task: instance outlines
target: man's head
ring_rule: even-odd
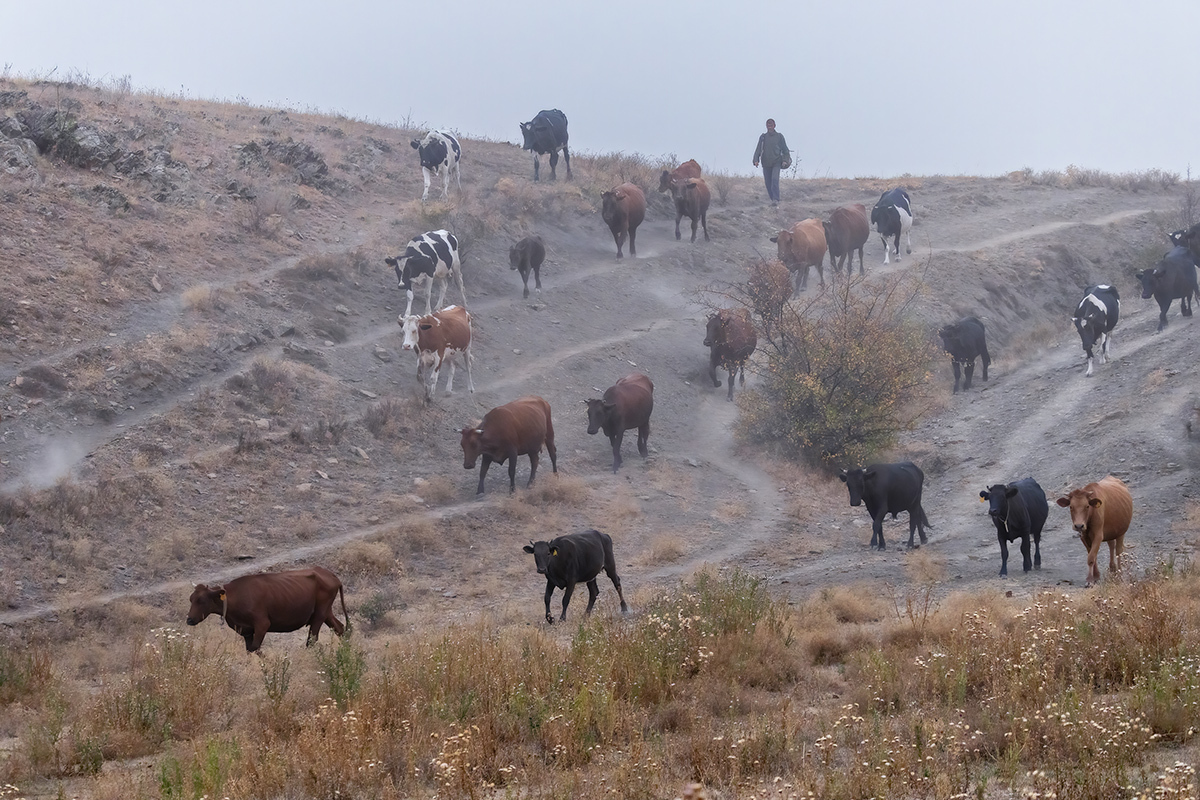
[[[768,132],[774,131],[776,126],[774,119],[766,119],[766,127]]]

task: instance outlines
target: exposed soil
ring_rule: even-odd
[[[1037,186],[1020,177],[786,181],[780,207],[767,206],[754,179],[736,179],[727,204],[711,208],[709,242],[675,241],[669,204],[654,194],[635,258],[620,260],[596,209],[606,173],[581,159],[575,185],[527,187],[531,164],[515,146],[464,140],[464,198],[421,206],[419,172],[404,131],[351,122],[232,108],[146,102],[175,138],[175,156],[196,165],[193,185],[172,203],[156,201],[113,175],[39,160],[37,178],[6,183],[0,211],[0,264],[16,286],[4,310],[17,324],[0,327],[0,483],[13,504],[62,487],[150,486],[112,521],[69,512],[55,526],[16,513],[3,525],[1,623],[18,625],[135,597],[165,622],[180,624],[191,584],[286,564],[331,561],[346,579],[352,609],[374,591],[400,597],[400,627],[505,608],[514,619],[541,620],[541,584],[519,547],[527,540],[594,526],[613,534],[625,585],[636,601],[705,565],[746,567],[797,598],[832,584],[911,586],[932,580],[940,592],[1082,587],[1086,560],[1063,511],[1053,506],[1043,539],[1041,571],[998,578],[999,550],[978,490],[1032,474],[1051,496],[1111,472],[1130,483],[1136,515],[1126,542],[1130,568],[1144,570],[1193,550],[1197,451],[1184,426],[1196,413],[1194,321],[1172,310],[1168,329],[1156,335],[1157,306],[1139,298],[1132,272],[1161,250],[1180,210],[1181,187],[1143,191]],[[968,312],[985,320],[993,359],[989,380],[953,397],[948,364],[932,377],[947,388],[940,410],[904,436],[893,458],[911,458],[926,471],[925,506],[933,528],[927,547],[907,551],[907,519],[887,523],[888,551],[872,552],[866,511],[849,507],[841,483],[737,447],[731,430],[738,410],[707,380],[702,309],[693,289],[740,277],[749,258],[775,250],[767,238],[783,226],[850,201],[869,204],[889,185],[906,185],[914,200],[913,254],[884,268],[877,236],[866,245],[867,271],[920,269],[930,288],[917,309],[930,328]],[[404,301],[383,261],[413,235],[446,223],[466,242],[465,281],[475,332],[474,396],[459,371],[458,393],[423,407],[411,357],[400,352],[396,316]],[[554,409],[564,501],[544,455],[534,491],[524,490],[529,461],[520,461],[516,500],[506,498],[507,470],[492,468],[484,501],[472,499],[478,474],[463,472],[456,429],[523,393],[543,395]],[[293,184],[286,170],[258,174],[259,183],[294,197],[287,212],[254,224],[225,193],[233,144],[265,135],[311,141],[345,180],[340,191]],[[635,369],[651,375],[657,389],[648,460],[627,441],[624,469],[613,476],[607,440],[587,437],[581,402]],[[1118,285],[1124,299],[1110,362],[1085,379],[1082,352],[1069,318],[1084,286],[1099,281]],[[522,301],[520,279],[507,265],[506,247],[529,229],[544,236],[549,250],[541,294]],[[116,214],[78,199],[89,184],[122,186],[135,210]],[[255,394],[254,369],[285,363],[293,380],[282,400]],[[363,420],[386,399],[398,404],[397,431],[375,439]],[[505,207],[504,180],[531,196],[533,212]],[[364,567],[362,543],[382,542],[391,558]],[[615,607],[615,594],[601,586],[601,607]],[[125,116],[152,113],[130,99]]]

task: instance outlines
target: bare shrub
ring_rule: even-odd
[[[704,176],[706,182],[716,190],[718,201],[721,206],[727,205],[729,196],[733,189],[737,179],[725,170],[710,173]]]
[[[392,574],[396,567],[396,559],[391,547],[383,541],[355,541],[340,547],[332,557],[330,567],[336,573],[341,576],[382,577]]]
[[[297,391],[293,370],[286,363],[257,359],[248,372],[239,373],[226,380],[226,385],[230,390],[243,394],[269,410],[278,411],[288,407]]]
[[[268,190],[260,192],[255,191],[252,198],[239,203],[237,219],[239,226],[249,233],[266,238],[275,238],[286,221],[286,216],[291,208],[291,197],[286,191]]]
[[[187,288],[182,295],[183,308],[204,313],[213,312],[222,312],[227,309],[232,295],[226,290],[205,284]]]
[[[407,417],[408,405],[399,401],[389,399],[370,405],[363,417],[363,422],[368,431],[377,439],[384,439],[395,438],[400,435],[400,430]]]
[[[346,279],[347,274],[355,271],[354,260],[351,254],[343,253],[341,254],[322,254],[307,256],[299,260],[295,266],[279,271],[279,277],[307,283],[326,281],[338,282]]]

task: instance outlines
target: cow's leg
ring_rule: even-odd
[[[1032,570],[1032,561],[1030,551],[1030,534],[1027,532],[1021,536],[1021,543],[1020,547],[1023,559],[1023,571],[1027,573]]]
[[[1108,349],[1109,341],[1111,338],[1111,334],[1103,333],[1100,336],[1101,351],[1102,363],[1108,363],[1109,359]]]
[[[964,367],[965,378],[964,387],[963,385],[964,390],[970,389],[975,365],[974,358],[971,361],[966,363]]]
[[[544,443],[552,464],[552,473],[557,474],[557,452],[554,439],[554,431],[551,418],[547,417]]]
[[[475,391],[471,369],[471,362],[472,358],[471,351],[471,347],[469,344],[463,351],[463,358],[468,380],[468,389],[470,393],[474,393]]]
[[[248,635],[247,640],[247,652],[254,652],[258,651],[269,629],[269,623],[265,621],[258,621],[255,624],[252,634],[252,638]]]
[[[1000,577],[1007,577],[1008,545],[1005,531],[998,527],[997,534],[1002,560],[1002,566],[999,573]]]
[[[692,217],[691,226],[691,243],[695,244],[694,243],[696,239],[699,221],[699,217]],[[705,234],[707,240],[707,231],[705,227]]]
[[[485,453],[481,457],[481,464],[479,481],[477,491],[477,496],[483,494],[485,490],[485,480],[487,472],[493,460],[491,456]]]
[[[710,350],[710,365],[709,372],[710,378],[713,384],[714,388],[718,388],[722,385],[722,381],[717,378],[716,370],[719,364],[719,358],[716,351],[716,346],[714,345]]]
[[[621,448],[623,441],[624,432],[622,429],[610,437],[610,442],[612,446],[613,454],[613,473],[617,472],[622,463],[621,452]]]
[[[440,309],[444,307],[444,302],[448,287],[449,280],[449,276],[448,276],[440,281],[440,291],[437,303],[436,308]],[[432,293],[433,282],[431,282],[430,288]]]
[[[448,367],[448,378],[446,384],[446,391],[447,395],[453,395],[453,385],[456,368],[456,357],[450,354],[445,360]],[[434,387],[436,393],[436,376]]]
[[[865,276],[864,257],[864,246],[860,246],[858,249],[860,268],[860,276]],[[852,272],[853,260],[852,255],[848,271],[848,275]]]
[[[410,283],[410,288],[406,290],[406,295],[407,301],[406,308],[404,316],[410,316],[413,302],[414,298],[414,293]]]
[[[621,582],[616,569],[615,558],[610,556],[606,558],[605,571],[613,583],[618,594],[622,614],[628,614],[628,607],[623,595]]]
[[[636,236],[636,227],[629,229],[629,237],[630,253],[631,257],[636,257],[636,246],[635,242]]]
[[[426,368],[424,390],[425,388],[425,399],[428,404],[432,402],[436,393],[436,386],[440,372],[440,359],[437,363]]]
[[[319,641],[319,633],[321,628],[325,621],[324,616],[320,613],[315,613],[310,621],[308,634],[306,640],[306,647],[311,647],[313,643]]]
[[[534,481],[539,462],[540,450],[535,450],[529,454],[531,469],[529,480],[527,484],[527,488],[531,487]],[[515,481],[515,466],[516,456],[514,455],[512,459],[514,466],[512,473]]]
[[[901,261],[900,248],[900,232],[895,233],[895,239],[894,243],[897,262]],[[908,252],[911,253],[911,247],[909,247]]]
[[[881,241],[884,245],[885,249],[885,258],[883,264],[888,266],[889,260],[890,251],[886,235],[880,234]]]
[[[443,174],[443,197],[444,199],[448,198],[449,185],[450,181],[450,171],[448,165],[442,170]]]
[[[911,225],[905,230],[906,242],[906,253],[910,255],[912,251],[911,240]],[[899,261],[899,238],[897,235],[897,255]]]
[[[540,281],[540,265],[535,265],[533,268],[535,278],[536,290],[540,295],[542,288]]]
[[[675,234],[677,240],[681,239],[680,223],[684,214],[682,209],[677,205],[676,211]],[[693,242],[694,240],[694,233],[693,235]]]
[[[985,345],[981,347],[980,357],[982,368],[982,380],[987,383],[988,380],[988,369],[991,359]]]
[[[798,270],[799,284],[799,291],[806,291],[808,276],[810,268],[809,266],[803,266]]]
[[[555,587],[554,583],[548,579],[544,597],[545,604],[546,620],[548,623],[552,624],[554,620],[550,610],[550,605]]]
[[[1192,316],[1191,297],[1191,293],[1188,294],[1181,298],[1180,305],[1181,315],[1187,317]]]
[[[549,155],[549,160],[551,168],[551,180],[556,180],[556,167],[558,160],[557,150],[552,150]]]
[[[648,437],[650,433],[650,425],[648,421],[638,428],[638,439],[637,444],[640,455],[644,458],[648,457]]]
[[[703,227],[705,242],[710,241],[709,234],[707,230],[707,224],[706,217],[707,213],[705,210],[701,215],[701,223]]]
[[[737,369],[737,365],[735,364],[730,367],[728,381],[728,390],[727,401],[733,401],[734,386]]]
[[[562,147],[564,161],[566,166],[567,173],[567,177],[569,180],[572,176],[571,173],[569,152],[568,147],[564,144],[563,149]]]
[[[1086,362],[1087,368],[1085,373],[1085,377],[1090,377],[1093,373],[1093,354],[1091,348],[1085,350],[1086,356]]]
[[[594,605],[599,593],[597,579],[594,577],[586,583],[589,594],[589,602],[585,613],[591,615]]]
[[[1100,573],[1098,567],[1098,553],[1101,542],[1100,534],[1096,534],[1093,541],[1088,545],[1088,555],[1087,559],[1088,567],[1088,576],[1085,586],[1091,586],[1100,581]]]
[[[916,532],[918,531],[921,518],[921,512],[919,508],[915,510],[909,509],[910,536],[906,546],[910,549],[917,547],[914,540]],[[922,530],[921,539],[921,543],[925,544],[925,537]]]
[[[458,267],[453,270],[452,274],[460,290],[460,293],[464,309],[467,309],[467,301],[465,295],[465,291],[460,264]]]
[[[575,580],[569,580],[564,589],[562,604],[562,612],[560,617],[560,621],[565,621],[569,603],[574,591],[576,584]]]
[[[1034,553],[1033,565],[1035,569],[1040,570],[1041,566],[1040,549],[1040,532],[1033,533]]]
[[[523,281],[524,290],[523,291],[523,298],[527,299],[529,297],[530,293],[528,286],[528,281],[529,273],[528,268],[522,267],[519,271]]]
[[[533,151],[534,177],[535,182],[538,182],[540,180],[539,175],[539,169],[540,163],[539,154]]]
[[[516,453],[510,453],[508,457],[508,470],[510,481],[510,494],[515,493],[516,457]],[[528,486],[532,483],[534,475],[536,469],[533,456],[531,454],[531,473]]]
[[[329,606],[325,613],[323,622],[335,632],[340,638],[345,632],[345,627],[335,614],[333,608],[333,599],[331,598]],[[344,594],[342,598],[344,603]],[[342,591],[339,588],[339,593]]]
[[[883,523],[887,513],[885,509],[872,518],[872,534],[871,547],[875,549],[876,545],[880,551],[886,549],[883,530]]]
[[[1170,299],[1167,299],[1166,303],[1159,301],[1160,309],[1160,318],[1157,332],[1161,332],[1168,324],[1167,315],[1170,305]]]
[[[958,393],[960,384],[960,377],[961,375],[959,362],[952,358],[952,371],[955,379],[954,384],[953,393]]]
[[[461,196],[462,189],[461,188],[461,175],[460,164],[457,160],[453,165],[453,170],[458,192]]]
[[[622,248],[625,240],[625,235],[623,232],[613,233],[617,249],[617,259],[619,260],[623,258]]]
[[[422,197],[422,201],[427,200],[429,190],[431,183],[431,179],[430,170],[422,165],[422,170],[424,182],[424,189]]]
[[[1123,537],[1120,539],[1113,539],[1108,541],[1110,554],[1109,563],[1109,573],[1117,573],[1119,566],[1119,558],[1122,551]]]

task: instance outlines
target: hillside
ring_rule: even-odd
[[[539,624],[543,583],[520,548],[528,541],[592,527],[611,533],[633,611],[705,566],[745,568],[796,604],[834,587],[857,587],[887,602],[931,583],[936,594],[1009,592],[1024,599],[1051,588],[1082,592],[1085,556],[1062,510],[1052,507],[1039,572],[998,579],[999,553],[978,490],[1033,474],[1051,495],[1111,472],[1129,482],[1136,503],[1127,550],[1135,575],[1195,549],[1197,447],[1187,433],[1200,401],[1187,369],[1195,362],[1195,323],[1171,310],[1169,328],[1156,335],[1157,306],[1139,298],[1134,270],[1152,264],[1179,221],[1190,187],[1169,181],[944,176],[784,181],[782,204],[771,208],[757,179],[724,176],[708,220],[712,242],[675,242],[671,204],[654,190],[661,165],[619,154],[574,155],[574,180],[533,184],[531,159],[515,145],[463,138],[463,193],[423,204],[412,131],[347,119],[57,84],[0,83],[0,271],[8,285],[0,299],[0,618],[13,642],[53,640],[77,680],[120,671],[121,656],[94,652],[99,641],[129,646],[160,626],[182,627],[191,585],[273,567],[322,562],[343,577],[351,615],[378,622],[360,631],[369,646],[485,616],[501,627]],[[929,377],[944,389],[939,405],[891,454],[923,465],[932,532],[928,546],[909,552],[899,545],[907,520],[888,522],[889,551],[868,551],[869,521],[837,481],[736,445],[731,431],[737,408],[707,382],[703,308],[695,290],[742,278],[748,260],[775,252],[767,237],[793,222],[849,202],[871,203],[893,184],[908,187],[914,202],[913,255],[884,267],[878,236],[866,245],[867,274],[915,269],[926,286],[915,312],[930,328],[969,312],[985,320],[993,359],[991,380],[953,397],[948,364]],[[405,301],[384,261],[416,234],[445,226],[463,239],[466,298],[475,323],[475,386],[425,406],[395,321]],[[524,393],[542,395],[554,408],[560,475],[543,458],[536,485],[527,491],[528,459],[519,461],[516,496],[506,496],[506,470],[492,467],[484,500],[473,497],[478,473],[463,471],[457,429]],[[608,442],[587,435],[581,403],[635,368],[653,377],[656,399],[648,461],[626,441],[624,469],[612,476]],[[1124,297],[1112,361],[1085,380],[1079,341],[1068,319],[1085,285],[1115,283]],[[598,210],[600,193],[625,179],[644,185],[650,205],[635,257],[620,261]],[[529,231],[541,234],[549,247],[541,294],[524,301],[506,248]],[[195,635],[231,648],[237,639],[211,619]],[[22,715],[0,715],[0,737],[20,737]],[[268,648],[300,649],[297,635],[268,637]],[[616,596],[602,579],[599,611],[612,614]],[[546,634],[570,639],[570,625]]]

